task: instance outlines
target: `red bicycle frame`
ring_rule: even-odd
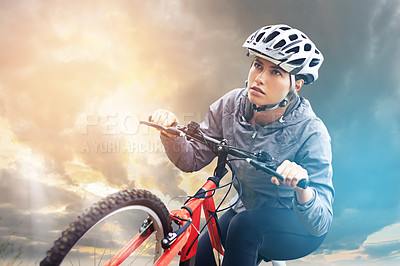
[[[213,196],[213,192],[216,187],[215,181],[209,179],[196,194],[201,196],[192,198],[187,202],[183,206],[180,210],[176,210],[170,211],[171,219],[177,222],[182,228],[186,227],[183,233],[178,236],[171,244],[169,248],[165,249],[163,253],[154,265],[161,266],[168,265],[176,255],[180,254],[180,265],[182,265],[194,258],[197,250],[199,231],[201,212],[202,207],[203,207],[205,218],[208,223],[208,229],[217,265],[221,265],[224,252],[221,243],[216,220],[214,215],[215,211],[215,206]],[[136,250],[140,245],[154,230],[150,227],[143,232],[137,235],[109,261],[104,265],[118,265],[124,261],[130,254]]]

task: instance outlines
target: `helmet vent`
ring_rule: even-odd
[[[290,27],[281,27],[280,29],[285,31],[291,29]]]
[[[298,65],[298,66],[303,64],[306,59],[307,58],[302,58],[294,60],[288,62],[288,64],[294,65]]]
[[[309,67],[313,67],[319,64],[320,61],[321,60],[317,58],[313,58],[309,64]]]
[[[289,39],[292,41],[297,40],[295,39],[299,39],[298,38],[297,34],[293,34],[289,36]]]
[[[265,32],[263,32],[259,34],[256,39],[256,42],[259,42],[263,36],[264,36]]]
[[[277,48],[279,48],[285,45],[286,43],[286,41],[284,40],[279,41],[277,44],[274,45],[275,50]]]
[[[312,47],[308,42],[306,45],[305,43],[304,50],[306,51],[310,51]]]
[[[320,52],[316,49],[315,48],[315,53],[318,54],[320,54]]]
[[[297,47],[294,47],[286,51],[287,55],[289,53],[295,52],[293,53],[298,53],[299,51],[299,46],[295,46]]]
[[[275,31],[273,32],[269,35],[268,35],[266,39],[264,39],[265,44],[266,43],[270,41],[280,34],[279,32]]]

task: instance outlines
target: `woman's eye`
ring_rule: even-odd
[[[257,62],[255,62],[254,65],[255,69],[256,68],[262,69],[262,65]]]
[[[277,75],[281,75],[281,73],[277,70],[272,70],[272,74]]]

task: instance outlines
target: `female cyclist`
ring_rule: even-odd
[[[271,25],[259,29],[250,36],[243,45],[254,58],[252,62],[245,88],[232,90],[211,105],[201,126],[206,135],[226,140],[233,145],[251,151],[267,150],[278,165],[277,171],[285,178],[283,182],[272,176],[267,179],[265,174],[242,161],[232,161],[242,186],[242,194],[239,202],[220,217],[220,222],[225,253],[222,265],[256,265],[262,260],[289,260],[303,257],[317,249],[324,239],[331,225],[334,190],[332,183],[332,173],[330,137],[324,124],[314,113],[308,100],[297,95],[303,85],[313,83],[318,77],[318,70],[323,61],[323,56],[312,41],[302,32],[287,25]],[[173,137],[162,132],[161,139],[170,160],[180,169],[187,172],[199,170],[211,162],[215,156],[211,151],[197,143],[188,141],[181,137]],[[208,234],[204,234],[200,239],[195,265],[215,265]],[[152,115],[152,121],[168,127],[179,122],[175,114],[165,110],[156,110]],[[307,179],[311,181],[310,187],[303,189],[296,186],[300,179]]]

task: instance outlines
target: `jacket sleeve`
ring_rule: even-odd
[[[185,172],[191,172],[200,170],[211,162],[216,156],[208,147],[195,141],[189,141],[184,137],[179,137],[171,138],[161,134],[161,140],[167,155],[172,162],[181,170]],[[218,139],[222,139],[222,129],[220,128],[223,108],[222,98],[210,106],[204,121],[200,125],[203,132],[207,135]]]
[[[299,204],[295,194],[294,197],[293,204],[294,210],[301,224],[312,234],[316,236],[321,236],[327,233],[331,225],[333,216],[332,208],[334,197],[334,190],[332,182],[332,177],[333,173],[332,168],[332,157],[330,139],[328,132],[322,122],[313,124],[313,129],[317,129],[307,139],[297,153],[295,161],[308,171],[309,179],[312,183],[310,186],[314,191],[314,197],[311,201],[304,204]]]

